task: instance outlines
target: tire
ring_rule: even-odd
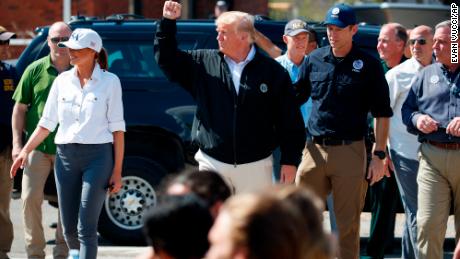
[[[161,165],[152,160],[141,157],[125,157],[122,176],[123,187],[119,192],[113,195],[107,195],[99,220],[98,229],[100,235],[105,239],[115,244],[132,245],[141,245],[145,244],[145,240],[142,231],[144,212],[157,204],[157,188],[167,172]]]

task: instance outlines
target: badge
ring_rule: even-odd
[[[363,67],[363,61],[361,60],[355,60],[353,63],[353,68],[357,70],[361,70]]]
[[[434,75],[430,77],[430,83],[435,84],[439,82],[439,77],[436,75]]]
[[[266,93],[268,90],[268,86],[264,83],[263,82],[260,86],[260,90],[262,93]]]
[[[340,9],[336,7],[337,8],[333,8],[332,13],[332,14],[336,15],[339,14],[340,10]]]

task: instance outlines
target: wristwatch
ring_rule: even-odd
[[[386,152],[381,150],[375,150],[373,153],[373,155],[377,156],[380,160],[384,160],[386,157]]]

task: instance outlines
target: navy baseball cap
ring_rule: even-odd
[[[342,4],[337,4],[330,8],[327,13],[324,21],[323,24],[328,25],[335,25],[341,28],[344,28],[350,25],[355,25],[356,23],[356,16],[354,10],[348,5],[344,4],[340,3]]]
[[[303,21],[299,19],[295,19],[291,20],[286,24],[284,32],[284,35],[290,36],[294,36],[300,33],[305,32],[309,33],[309,28],[306,22]]]

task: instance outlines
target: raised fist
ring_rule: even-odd
[[[181,4],[173,1],[165,1],[163,11],[163,17],[168,19],[175,20],[181,16]]]

